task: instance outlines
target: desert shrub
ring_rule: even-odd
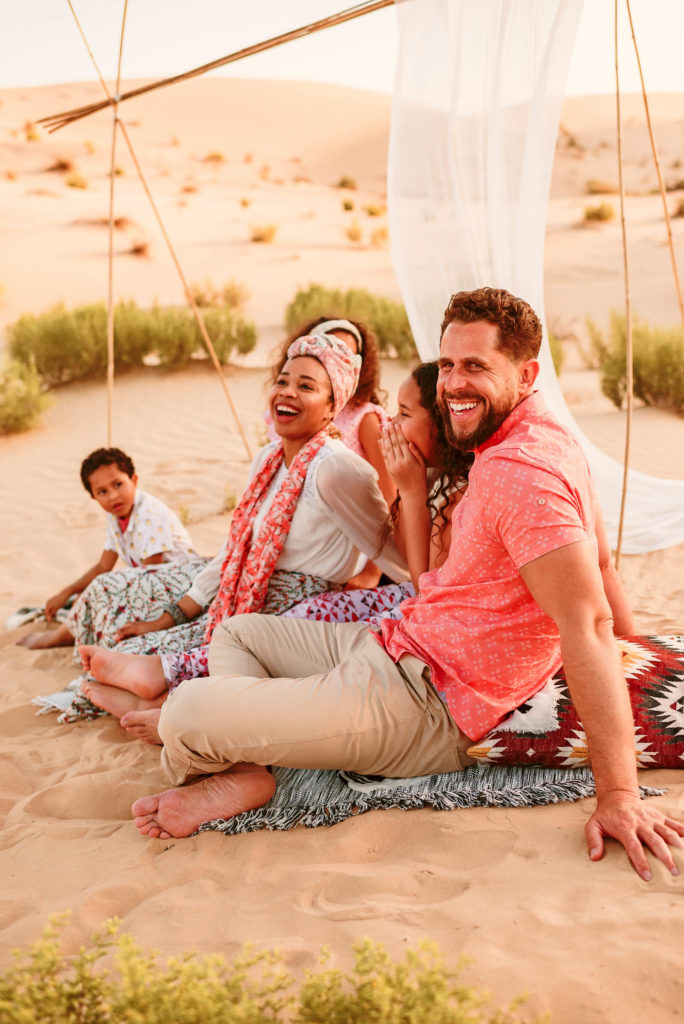
[[[242,197],[239,201],[241,207],[246,208],[251,204],[251,199],[250,199],[246,197]]]
[[[209,278],[203,282],[190,284],[190,289],[197,306],[203,308],[213,306],[227,306],[232,309],[237,310],[242,308],[249,297],[249,291],[246,286],[231,279],[221,288],[217,288]]]
[[[594,206],[589,206],[585,207],[583,217],[585,222],[605,222],[614,219],[615,215],[615,210],[612,204],[608,203],[601,203]]]
[[[323,315],[358,320],[366,323],[376,334],[380,351],[388,355],[395,355],[404,360],[416,357],[416,349],[405,309],[401,303],[374,294],[364,289],[350,289],[346,291],[330,289],[318,284],[311,284],[307,290],[299,290],[287,307],[285,313],[285,324],[288,331],[292,331],[304,322]]]
[[[557,376],[561,374],[564,362],[565,354],[561,341],[553,332],[549,330],[548,335],[550,349],[553,363]]]
[[[357,220],[354,220],[345,227],[345,234],[348,240],[353,243],[357,243],[361,240],[363,232]]]
[[[5,1024],[113,1024],[126,1021],[183,1024],[286,1024],[369,1024],[375,1022],[422,1024],[519,1024],[526,1019],[536,1024],[521,1008],[522,998],[503,1010],[491,1005],[490,996],[460,981],[461,965],[451,970],[434,944],[424,942],[395,962],[381,944],[365,939],[354,944],[354,966],[348,971],[328,966],[329,952],[319,956],[317,967],[296,978],[285,969],[279,953],[247,947],[230,963],[222,955],[202,956],[189,952],[162,963],[158,952],[141,947],[132,936],[118,931],[117,921],[110,922],[73,956],[65,954],[58,939],[64,916],[46,928],[42,939],[25,951],[17,951],[14,963],[0,977],[0,1016]]]
[[[38,420],[41,413],[51,400],[43,393],[42,383],[34,365],[26,365],[16,360],[6,360],[0,371],[0,434],[18,433],[30,429]]]
[[[645,324],[635,319],[632,329],[633,357],[633,388],[635,397],[648,405],[671,409],[680,414],[684,414],[684,333],[680,327],[669,328]],[[601,390],[620,409],[626,394],[626,321],[624,315],[612,311],[607,341],[594,326],[594,347],[597,354],[601,375]]]
[[[342,199],[342,209],[346,212],[350,212],[354,210],[354,201],[348,198]]]
[[[219,361],[223,364],[227,363],[234,350],[241,355],[252,351],[256,344],[257,337],[256,328],[252,322],[235,317],[230,307],[226,306],[206,309],[203,313],[203,320]],[[198,343],[205,349],[197,327]]]
[[[589,179],[586,183],[585,191],[587,195],[615,194],[619,191],[616,185],[600,179]]]
[[[378,217],[383,215],[386,211],[386,207],[380,204],[374,203],[368,203],[364,208],[367,215],[371,217]]]
[[[204,162],[209,163],[214,163],[219,164],[225,162],[225,156],[222,152],[218,151],[213,151],[204,156]]]
[[[389,233],[387,227],[382,227],[378,228],[371,233],[370,240],[371,246],[378,248],[382,248],[387,244],[389,237]]]
[[[140,239],[133,242],[128,250],[125,251],[129,254],[141,257],[149,257],[149,242]]]
[[[74,170],[74,165],[72,160],[62,157],[57,157],[53,163],[46,168],[46,172],[66,173]]]
[[[274,224],[270,224],[268,225],[257,225],[251,227],[250,232],[251,241],[257,243],[269,243],[273,241],[278,229],[278,225]]]
[[[85,379],[97,379],[105,376],[107,363],[107,316],[104,302],[67,311],[62,305],[39,315],[25,314],[8,327],[9,354],[25,366],[34,365],[45,383],[51,387]],[[165,369],[176,369],[186,365],[197,355],[205,354],[201,333],[192,313],[186,308],[162,308],[157,305],[146,311],[131,301],[118,303],[114,313],[114,344],[116,367],[119,372],[143,365],[146,357],[154,356]],[[253,324],[235,316],[229,306],[207,309],[204,314],[205,323],[220,360],[226,363],[234,350],[241,355],[252,350],[256,342],[256,330]]]
[[[342,175],[336,184],[336,187],[342,189],[357,190],[357,185],[356,180],[352,177],[347,175]]]
[[[84,190],[88,188],[88,181],[80,174],[76,172],[71,174],[65,179],[65,183],[68,187],[78,189]]]

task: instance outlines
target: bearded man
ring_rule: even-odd
[[[180,685],[157,714],[163,765],[178,788],[137,800],[132,809],[141,833],[160,838],[189,835],[204,821],[233,815],[268,802],[276,784],[267,766],[341,769],[396,778],[459,770],[471,763],[465,751],[513,710],[534,695],[562,665],[588,741],[596,784],[597,808],[585,828],[589,853],[594,861],[602,857],[606,835],[619,840],[642,879],[651,877],[644,846],[678,875],[670,847],[683,846],[684,826],[641,800],[637,784],[633,719],[613,629],[619,583],[596,545],[600,513],[584,455],[575,437],[548,412],[535,385],[543,329],[531,306],[501,289],[484,288],[452,296],[442,326],[437,394],[451,445],[476,454],[465,495],[455,510],[448,558],[439,568],[421,575],[419,594],[401,605],[401,619],[384,622],[379,632],[362,623],[333,624],[259,615],[236,616],[216,628],[210,651],[210,677]]]

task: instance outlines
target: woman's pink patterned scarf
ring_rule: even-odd
[[[296,455],[267,512],[256,540],[252,544],[252,527],[254,520],[283,461],[284,454],[282,444],[275,448],[251,482],[237,506],[233,516],[219,590],[210,607],[205,642],[209,642],[214,629],[223,619],[234,615],[260,611],[263,606],[270,581],[290,528],[301,490],[310,464],[328,437],[327,429],[317,432]]]

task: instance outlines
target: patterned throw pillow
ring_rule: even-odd
[[[635,722],[635,753],[638,768],[684,768],[684,636],[639,636],[618,639]],[[541,690],[467,751],[475,760],[494,765],[539,765],[553,767],[581,767],[590,764],[586,736],[568,691],[563,670]]]

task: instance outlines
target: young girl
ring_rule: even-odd
[[[144,726],[135,716],[150,701],[163,701],[169,684],[207,673],[206,646],[190,651],[200,638],[207,644],[215,625],[228,615],[257,611],[280,614],[303,597],[342,586],[350,577],[360,553],[377,558],[380,567],[395,579],[406,578],[406,568],[390,537],[382,533],[388,510],[369,465],[329,434],[328,426],[354,390],[359,368],[349,350],[338,339],[319,335],[295,340],[271,390],[269,408],[280,440],[256,455],[249,485],[235,512],[225,552],[201,576],[216,572],[214,599],[206,615],[204,600],[194,600],[198,585],[154,621],[131,624],[141,636],[126,642],[127,653],[82,647],[83,665],[99,681],[83,683],[83,691],[95,705],[117,715],[134,714],[130,732],[145,739]]]
[[[389,474],[398,493],[391,507],[386,531],[393,530],[397,545],[407,559],[411,576],[411,583],[327,594],[301,602],[285,612],[285,616],[343,622],[398,617],[400,602],[416,593],[420,574],[443,564],[449,550],[452,513],[463,495],[473,454],[458,452],[447,443],[441,415],[436,405],[437,362],[429,362],[418,365],[398,389],[398,413],[383,433],[382,447]]]

